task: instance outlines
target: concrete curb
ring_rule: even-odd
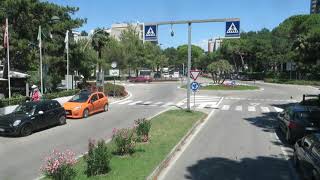
[[[146,179],[147,180],[157,180],[158,178],[158,177],[163,170],[164,169],[166,168],[171,160],[186,142],[188,139],[195,131],[204,121],[208,116],[208,113],[207,115],[196,122],[187,133],[178,143],[170,152],[166,157],[153,171]]]

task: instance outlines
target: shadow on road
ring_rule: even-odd
[[[188,174],[184,176],[186,179],[199,180],[292,180],[296,179],[292,173],[288,165],[289,162],[283,159],[276,158],[270,157],[257,157],[256,159],[246,158],[240,160],[234,160],[223,158],[217,157],[213,157],[200,160],[195,164],[187,168]]]
[[[200,160],[195,164],[187,168],[188,174],[184,176],[186,179],[199,180],[262,180],[292,180],[296,179],[289,168],[288,164],[289,162],[283,159],[276,158],[270,157],[257,157],[256,159],[246,158],[240,160],[240,161],[223,158],[217,157],[213,157]]]

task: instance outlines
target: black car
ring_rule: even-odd
[[[52,126],[57,124],[61,125],[66,123],[66,116],[65,111],[58,101],[54,100],[43,100],[45,101],[33,102],[27,102],[20,105],[11,113],[0,117],[0,134],[7,135],[15,135],[26,136],[31,135],[33,131]]]
[[[287,141],[291,144],[308,134],[319,131],[320,127],[320,107],[312,106],[306,106],[298,104],[284,109],[286,110],[278,115],[279,125],[280,130],[284,133]]]
[[[298,141],[297,142],[294,147],[294,154],[293,158],[294,164],[300,171],[301,169],[301,175],[302,175],[304,179],[313,180],[320,180],[320,135],[319,133],[315,133],[307,136]]]

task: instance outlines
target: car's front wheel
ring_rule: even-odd
[[[59,124],[62,125],[66,124],[66,117],[65,116],[61,116],[59,119]]]
[[[86,108],[83,112],[83,118],[87,118],[89,115],[89,110],[87,109]]]
[[[20,135],[23,136],[28,136],[32,134],[33,130],[33,128],[31,124],[26,124],[21,128]]]

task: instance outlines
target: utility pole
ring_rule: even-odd
[[[188,70],[187,75],[187,108],[190,112],[191,109],[190,104],[190,96],[191,92],[190,87],[190,78],[191,62],[191,22],[189,22],[188,25],[188,63],[187,72]]]
[[[41,25],[39,27],[38,38],[39,44],[40,60],[40,84],[41,88],[40,86],[41,94],[45,93],[44,92],[43,87],[43,67],[42,63],[43,65],[42,58],[42,36],[41,38],[42,34]]]

